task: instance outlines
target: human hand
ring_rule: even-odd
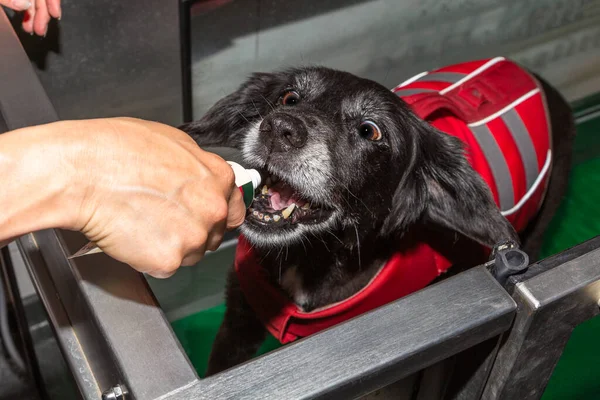
[[[172,275],[180,265],[193,265],[202,258],[206,250],[215,250],[219,245],[225,231],[241,225],[245,215],[245,208],[241,194],[235,187],[232,169],[224,160],[214,154],[201,150],[189,136],[180,130],[158,123],[126,118],[116,118],[82,121],[57,122],[63,140],[68,140],[77,151],[65,151],[65,161],[75,173],[74,183],[82,189],[71,193],[78,193],[80,206],[63,224],[65,228],[80,231],[110,256],[152,276],[162,278]]]
[[[61,18],[61,9],[60,0],[0,0],[0,4],[16,11],[24,11],[22,27],[25,32],[33,34],[34,33],[40,36],[45,36],[47,31],[48,25],[51,17],[59,19]]]

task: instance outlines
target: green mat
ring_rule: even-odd
[[[567,195],[546,233],[545,242],[542,252],[545,257],[565,250],[600,234],[600,203],[600,117],[578,124],[578,132],[574,152],[574,165]],[[569,399],[600,399],[600,370],[597,366],[600,355],[600,349],[597,338],[600,333],[600,317],[585,323],[576,328],[557,366],[542,400]],[[224,315],[225,306],[221,305],[173,322],[172,326],[200,377],[204,376],[211,347]],[[273,337],[269,337],[257,354],[262,354],[278,348],[279,344]]]
[[[550,225],[546,234],[542,253],[543,257],[555,254],[592,238],[600,234],[600,207],[596,206],[600,204],[600,117],[579,124],[577,128],[577,135],[574,147],[574,153],[573,168],[571,173],[568,191],[556,215]]]
[[[600,234],[600,117],[578,124],[578,129],[574,152],[574,166],[571,174],[568,192],[546,234],[542,255],[547,256],[558,253],[596,236]],[[600,332],[600,318],[594,318],[576,327],[557,365],[541,400],[584,399],[600,399],[600,369],[597,364],[600,359],[600,346],[598,340]]]
[[[173,322],[172,326],[185,351],[200,377],[204,377],[212,345],[224,316],[225,310],[225,305],[223,304],[216,307],[208,309]],[[257,355],[264,354],[281,346],[279,342],[273,337],[269,336],[265,341],[257,353]]]

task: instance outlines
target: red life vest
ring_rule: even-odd
[[[489,186],[502,213],[513,225],[517,231],[522,231],[539,210],[547,186],[551,161],[551,143],[549,119],[543,95],[535,78],[516,63],[500,58],[463,63],[420,74],[395,87],[393,91],[407,103],[418,116],[445,133],[458,137],[465,143],[469,161]],[[236,252],[235,269],[246,299],[268,330],[283,344],[305,337],[388,303],[423,288],[451,266],[450,262],[423,242],[409,250],[394,254],[363,289],[343,301],[306,313],[293,303],[283,291],[269,282],[252,249],[244,237],[240,237]]]

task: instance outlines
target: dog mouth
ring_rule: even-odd
[[[261,225],[275,228],[300,224],[317,224],[329,218],[333,212],[333,208],[323,204],[318,203],[302,193],[302,190],[293,186],[276,175],[272,174],[265,179],[265,184],[260,188],[256,190],[253,202],[247,213],[246,221],[257,223]]]

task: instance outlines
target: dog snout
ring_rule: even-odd
[[[273,146],[272,151],[277,152],[286,152],[292,149],[305,147],[308,137],[308,132],[304,122],[300,119],[288,114],[280,113],[267,117],[262,123],[260,129],[262,133],[270,134],[273,139]]]

